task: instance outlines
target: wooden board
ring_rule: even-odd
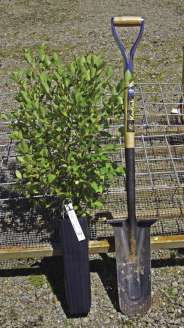
[[[32,247],[24,247],[20,246],[12,247],[0,248],[0,260],[22,259],[23,258],[39,258],[55,256],[62,256],[62,249],[58,247],[54,247],[54,248],[50,245],[36,246]],[[176,248],[184,248],[184,235],[175,235],[171,236],[157,236],[151,237],[151,249]],[[114,238],[108,238],[110,239],[105,239],[97,241],[89,241],[89,254],[93,254],[113,252],[114,250]]]

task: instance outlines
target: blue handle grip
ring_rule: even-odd
[[[122,41],[119,34],[116,29],[116,25],[114,23],[114,17],[112,17],[111,22],[112,33],[115,40],[119,48],[121,53],[124,60],[124,64],[125,70],[130,70],[128,71],[133,72],[133,60],[135,53],[136,49],[141,38],[144,30],[144,21],[143,17],[142,20],[140,24],[140,29],[136,39],[133,44],[128,55],[127,56],[126,50]]]

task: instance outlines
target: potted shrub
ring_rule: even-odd
[[[9,115],[12,139],[16,140],[16,156],[19,167],[16,172],[16,178],[19,182],[19,190],[29,197],[42,195],[51,197],[37,198],[39,202],[43,205],[54,209],[56,196],[64,206],[71,203],[82,227],[86,240],[78,240],[66,212],[64,213],[62,223],[62,236],[67,300],[70,314],[78,315],[90,311],[90,286],[88,252],[87,231],[87,219],[90,214],[89,210],[96,209],[102,207],[101,195],[108,186],[114,176],[122,173],[123,168],[116,165],[108,155],[109,150],[113,150],[113,144],[105,144],[104,139],[111,137],[107,131],[109,124],[109,117],[120,118],[122,107],[122,91],[123,85],[122,81],[115,86],[111,81],[112,71],[98,55],[90,54],[76,58],[70,64],[62,65],[56,53],[48,55],[42,45],[34,54],[31,50],[25,50],[25,58],[28,64],[25,69],[15,72],[13,76],[18,85],[17,97],[18,105]]]

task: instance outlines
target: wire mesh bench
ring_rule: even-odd
[[[177,84],[157,83],[139,83],[136,87],[137,115],[136,122],[136,203],[138,220],[156,219],[157,221],[152,227],[152,243],[156,245],[156,236],[175,236],[175,242],[165,243],[173,247],[181,246],[184,241],[184,237],[181,237],[184,231],[184,127],[181,123],[180,116],[171,113],[173,108],[177,108],[182,92],[181,85]],[[37,255],[57,255],[62,253],[58,231],[59,220],[48,221],[43,218],[43,213],[38,213],[29,207],[29,201],[18,197],[14,191],[15,151],[15,144],[9,139],[7,125],[0,121],[0,161],[1,165],[0,190],[0,258],[23,257]],[[95,213],[89,225],[89,235],[91,252],[108,251],[111,246],[103,240],[113,237],[112,227],[106,223],[110,217],[127,219],[125,176],[115,179],[110,187],[103,196],[104,208]],[[109,154],[115,162],[124,164],[124,146],[123,139],[119,131],[123,132],[123,116],[119,122],[114,122],[110,117],[110,130],[112,137],[110,141],[106,140],[105,143],[114,142],[117,147],[113,153]],[[14,104],[14,91],[7,89],[0,92],[0,111],[10,110]],[[105,243],[98,244],[99,239]]]

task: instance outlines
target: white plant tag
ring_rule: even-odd
[[[172,108],[171,113],[172,114],[176,114],[180,115],[181,114],[180,109],[181,108]]]
[[[79,222],[74,209],[73,210],[73,206],[71,202],[67,204],[66,203],[65,208],[72,225],[76,235],[78,239],[78,241],[81,241],[86,239]]]

